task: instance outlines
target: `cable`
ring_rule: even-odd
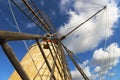
[[[96,6],[94,5],[100,6],[104,6],[96,2],[90,1],[85,0],[87,1],[82,0],[84,1],[80,0],[78,1],[80,2],[92,5]]]
[[[8,0],[9,7],[12,14],[14,20],[17,28],[19,32],[21,32],[20,28],[15,17],[13,10],[11,5],[10,0]],[[38,71],[38,70],[33,58],[32,57],[29,51],[28,51],[28,47],[25,41],[23,39],[23,42],[25,46],[26,50],[27,50],[30,57],[37,71]],[[41,77],[39,73],[40,79]]]
[[[9,0],[22,12],[25,16],[29,17],[27,18],[29,19],[35,23],[40,29],[41,30],[45,33],[48,32],[44,29],[36,22],[29,16],[25,13],[27,12],[24,12],[20,6],[15,2],[13,1],[15,0]],[[25,8],[27,8],[26,6]]]
[[[56,32],[54,28],[48,24],[50,23],[51,24],[50,20],[47,19],[49,19],[42,11],[41,12],[39,8],[38,10],[38,8],[35,4],[33,0],[31,0],[31,1],[33,5],[36,9],[38,13],[39,13],[43,20],[46,24],[47,25],[48,25],[51,30],[52,33],[55,33]],[[39,15],[38,14],[38,16],[39,16]]]
[[[62,40],[64,39],[76,30],[88,21],[96,15],[105,9],[106,9],[106,6],[104,6],[104,7],[94,14],[83,22],[75,28],[69,32],[65,35],[61,37],[61,41]]]

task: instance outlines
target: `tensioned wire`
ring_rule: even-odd
[[[107,29],[109,29],[108,19],[107,18],[108,18],[108,14],[107,14],[107,8],[105,12],[105,16],[107,17],[105,19],[106,19],[106,22],[105,22],[106,23],[105,26],[107,26],[105,27],[105,31],[107,31],[107,32],[104,32],[105,35],[105,39],[104,39],[104,49],[103,50],[104,50],[104,54],[101,55],[101,58],[102,58],[102,63],[101,63],[101,67],[104,68],[106,65],[104,65],[104,58],[105,57],[104,54],[107,54],[105,53],[107,48],[107,35],[109,35],[109,31]],[[100,73],[100,78],[102,80],[103,75],[105,75],[105,74],[102,74]],[[110,56],[108,56],[108,59],[110,59]],[[110,60],[109,60],[109,63],[108,64],[110,64]],[[110,54],[108,53],[108,55]]]
[[[37,13],[39,13],[40,14],[40,12],[39,12],[40,10],[38,12],[38,9],[32,0],[31,0],[32,5],[34,6],[34,8],[31,5],[28,1],[23,1],[23,2],[28,8],[30,10],[30,12],[32,12],[33,14],[39,22],[39,23],[43,24],[43,25],[46,30],[51,33],[52,32],[52,30],[49,30],[46,28],[46,25],[47,27],[50,27],[45,23],[44,19],[43,19],[38,16],[38,14],[36,14],[35,9],[37,11]],[[41,15],[41,17],[44,17],[45,18],[45,16]],[[32,9],[34,12],[32,12]],[[46,24],[44,25],[44,23]],[[36,8],[34,9],[34,8]],[[49,28],[50,29],[50,28]]]
[[[89,16],[87,13],[87,17],[86,15],[83,19],[81,19],[82,22],[80,22],[80,21],[69,24],[70,25],[76,24],[73,26],[69,26],[68,28],[68,26],[63,29],[68,29],[69,30],[73,29],[77,26],[87,19],[92,15],[96,12],[94,11],[98,11],[101,7],[94,7],[90,6],[92,7],[79,8],[82,9],[86,9],[90,10]],[[65,34],[66,34],[66,32],[62,33]],[[63,32],[65,30],[60,31]],[[82,13],[81,11],[80,13]],[[77,14],[77,13],[76,12],[76,14]],[[79,22],[81,23],[78,23]]]
[[[37,27],[41,28],[39,29],[42,30],[45,34],[46,30],[45,30],[40,26],[42,25],[38,25],[40,24],[36,22],[29,16],[28,16],[26,12],[22,10],[24,10],[28,8],[24,5],[26,7],[23,8],[19,6],[21,5],[18,5],[23,3],[24,2],[18,3],[13,0],[10,1],[13,2],[18,9],[26,16],[29,18],[27,19],[29,19],[34,22],[37,26]]]
[[[97,6],[104,6],[94,1],[91,1],[87,0],[89,1],[85,0],[87,1],[83,0],[77,0],[77,1],[87,4]]]
[[[88,6],[84,6],[84,8],[79,8],[82,9],[87,9],[85,10],[89,9],[88,10],[92,11],[99,8],[104,7],[104,5],[102,5],[96,2],[91,1],[89,2],[90,1],[78,0],[78,2],[81,2],[87,4],[85,5],[90,5]],[[65,29],[71,29],[75,27],[73,26],[71,27],[65,27]],[[78,24],[74,26],[80,25]],[[76,24],[75,22],[74,24]],[[64,32],[63,34],[65,34]],[[90,10],[90,9],[91,9],[92,10]],[[78,11],[79,11],[79,10],[78,9]],[[71,23],[71,25],[72,25],[72,24]],[[63,31],[64,31],[64,30],[63,29]]]
[[[103,33],[105,34],[104,45],[104,51],[105,49],[106,51],[107,45],[109,42],[107,44],[108,39],[107,41],[107,35],[111,34],[110,33],[110,30],[108,31],[107,28],[108,30],[111,25],[110,26],[111,21],[110,23],[109,18],[110,16],[108,14],[107,8],[105,11],[105,15],[106,19],[105,17],[106,22],[104,23],[106,23],[105,27],[106,25],[105,30],[106,31],[108,32]],[[104,64],[104,58],[105,50],[104,53],[104,54],[101,55],[102,61],[101,67],[103,67],[103,69],[105,65]],[[103,73],[102,75],[100,71],[99,73],[100,77],[98,78],[102,79],[103,75]],[[108,52],[109,57],[108,55],[109,61],[109,66],[111,64],[110,61],[111,63],[110,58],[110,56]],[[111,44],[111,37],[109,41],[110,41]],[[108,50],[109,52],[109,49]],[[99,65],[99,62],[98,63]]]
[[[97,28],[96,26],[95,31]],[[95,37],[93,35],[93,38],[92,39]],[[93,33],[93,34],[97,35],[94,33]],[[81,28],[83,28],[82,26]],[[92,42],[88,42],[90,43]],[[102,19],[102,18],[101,17],[101,19]],[[98,25],[99,25],[99,24],[98,23]],[[72,37],[73,37],[73,36],[72,35]],[[93,40],[91,40],[91,41],[92,41]],[[92,45],[93,44],[91,44],[91,45]],[[90,47],[90,46],[89,45],[89,47]],[[80,60],[80,62],[81,62],[81,61]]]
[[[82,22],[78,24],[77,22],[77,25],[75,25],[77,26],[83,22],[87,19],[92,15],[94,15],[92,14],[96,12],[93,10],[92,10],[89,15],[90,16],[85,17]],[[83,28],[84,28],[84,24],[88,23],[87,22],[85,23],[81,26],[77,29]],[[74,29],[75,27],[74,25],[74,27],[69,27],[64,29],[70,29],[70,28]],[[69,37],[69,39],[73,39],[74,36],[70,36],[72,37]],[[70,42],[67,42],[68,45],[71,41],[68,41]],[[76,24],[75,22],[74,24]],[[75,30],[77,31],[79,30]],[[64,32],[64,34],[65,34],[65,33]]]
[[[108,28],[114,25],[111,25],[111,17],[109,13],[108,14],[108,9],[106,9],[106,26],[107,33],[106,31],[106,36],[109,35],[110,35],[110,30],[107,30],[108,29],[110,29]],[[109,63],[108,65],[113,65],[115,63],[112,64],[110,58],[111,60],[111,55],[110,54],[112,54],[113,55],[113,59],[114,59],[114,53],[115,55],[114,50],[114,46],[112,49],[108,48],[108,49],[107,52],[108,50],[108,55]],[[105,42],[104,48],[105,47],[106,50],[107,48],[106,46],[109,44],[112,45],[110,43],[112,42],[111,38],[112,40],[111,36],[108,43],[107,40],[108,42],[107,36]],[[112,76],[109,76],[108,74],[110,73],[106,74],[110,77],[109,78],[110,80]],[[113,51],[111,53],[109,51]],[[110,69],[109,71],[111,72]]]
[[[105,40],[104,45],[104,50],[106,49],[106,45],[108,45],[106,43],[107,35],[105,31],[106,31],[107,23],[105,21],[106,25],[105,23],[105,28],[104,35],[105,33],[105,38],[104,42]],[[105,51],[104,52],[104,54],[101,54],[102,64],[100,59],[100,64],[102,65],[100,65],[103,69],[104,67],[104,57]],[[103,74],[101,74],[102,72],[101,73],[102,69],[99,73],[99,79],[102,80]],[[105,16],[106,17],[106,9],[104,14]],[[107,18],[105,18],[105,19],[106,19]],[[99,63],[98,62],[98,64],[99,64]]]
[[[93,38],[90,38],[90,39],[94,39],[94,36],[96,36],[95,32],[96,33],[96,31],[94,32],[94,33],[91,34],[95,34],[95,35],[93,36]],[[101,20],[103,15],[101,15]],[[95,30],[98,28],[96,27]],[[100,22],[98,24],[100,24]],[[89,47],[90,47],[90,44]],[[103,13],[102,13],[103,14]]]
[[[90,35],[92,36],[88,38],[88,40],[93,41],[94,41],[94,40],[97,35],[97,26],[99,26],[102,20],[104,11],[102,11],[100,15],[100,18],[98,22],[97,20],[98,24],[97,22],[96,27],[94,27],[94,32]],[[87,45],[88,43],[88,48],[92,47],[90,46],[93,45],[92,43],[88,41]],[[98,63],[100,62],[96,63],[96,64],[100,64]]]
[[[109,27],[111,23],[112,25],[111,21],[111,17],[109,12],[108,14],[108,10],[106,15],[109,17],[107,17],[109,21],[108,20]],[[111,52],[113,55],[113,59],[114,57],[114,53],[115,55],[114,51],[114,47],[112,47],[112,52]],[[111,36],[109,41],[111,41],[109,43],[113,42],[112,41],[112,39]],[[109,79],[112,80],[112,76],[109,76]],[[109,62],[111,62],[110,60],[109,58]],[[110,32],[111,31],[107,32],[110,33]],[[112,63],[110,63],[110,64],[111,64]],[[112,72],[112,71],[111,70],[111,72]]]
[[[12,14],[14,20],[17,28],[19,33],[20,32],[21,32],[20,28],[18,24],[15,16],[11,5],[10,0],[8,0],[9,7]],[[27,50],[30,57],[32,61],[34,66],[35,66],[36,70],[38,71],[37,65],[36,65],[34,60],[28,49],[27,43],[23,40],[24,45],[26,49]],[[40,73],[39,75],[42,80]]]
[[[108,32],[107,29],[108,28],[107,15],[107,8],[105,13],[106,19],[105,17],[106,21],[105,24],[106,22],[105,27],[106,25],[105,29],[105,33],[104,31],[105,36],[104,45],[104,49],[102,50],[105,50],[103,55],[102,56],[102,62],[101,67],[103,68],[107,66],[105,65],[104,64],[104,60],[105,56],[104,55],[106,54],[107,44],[107,37],[108,33],[107,35]],[[100,78],[102,80],[103,75],[105,75],[104,72],[103,74],[99,74],[101,75]],[[107,54],[109,55],[109,53]],[[107,57],[109,58],[109,56]],[[109,63],[108,62],[108,64],[109,64]],[[107,32],[106,32],[106,31],[107,31]]]
[[[95,28],[95,32],[93,33],[94,36],[92,36],[93,38],[90,38],[90,39],[93,39],[91,41],[93,41],[96,35],[97,36],[97,31],[96,30],[97,30],[97,27]],[[105,14],[105,10],[103,11],[103,13],[101,13],[101,17],[100,20],[96,26],[99,26],[100,23],[103,17],[103,13]],[[99,64],[99,61],[96,64]],[[97,74],[100,76],[100,73]],[[102,58],[102,55],[101,55]],[[91,45],[93,45],[91,44]],[[90,45],[89,46],[90,47]],[[95,35],[94,34],[95,34]],[[89,42],[90,43],[90,42]],[[106,44],[106,43],[105,43]]]
[[[50,19],[48,18],[47,17],[42,11],[42,14],[40,12],[39,7],[38,9],[34,2],[35,1],[31,0],[31,2],[33,5],[35,9],[36,11],[37,9],[37,11],[41,16],[44,22],[44,19],[46,22],[46,19]],[[51,30],[52,33],[55,33],[56,32],[54,28],[52,26],[51,27],[47,21],[46,26],[47,24],[48,26]],[[42,15],[43,13],[45,15]],[[50,21],[49,22],[52,24]]]

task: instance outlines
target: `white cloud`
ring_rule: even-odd
[[[90,80],[95,80],[96,78],[96,76],[90,72],[90,70],[89,66],[87,66],[89,62],[87,59],[84,63],[83,61],[83,64],[80,64],[81,67],[87,76],[87,78],[88,76]],[[71,71],[71,73],[73,80],[84,80],[80,73],[76,68],[75,70]]]
[[[95,72],[99,72],[101,70],[100,66],[97,66],[94,70]]]
[[[75,0],[61,0],[60,5],[61,12],[65,14],[65,11],[66,13],[69,9],[70,5],[72,5],[74,1]]]
[[[114,73],[109,73],[108,76],[114,76],[116,74]]]
[[[64,40],[65,45],[71,50],[76,53],[78,52],[82,52],[86,51],[91,50],[98,46],[99,43],[103,40],[112,36],[114,32],[113,27],[114,29],[114,24],[118,19],[120,15],[119,14],[119,9],[117,7],[116,3],[112,1],[111,0],[111,4],[110,2],[109,4],[110,0],[90,0],[91,3],[95,1],[96,2],[100,4],[107,4],[107,6],[106,10],[102,12],[98,15],[89,21],[80,28],[74,32],[69,36],[68,37],[68,38]],[[60,32],[60,36],[64,35],[70,31],[79,24],[86,20],[88,17],[89,16],[97,11],[100,10],[100,7],[95,8],[90,11],[89,8],[86,7],[90,6],[88,5],[90,4],[86,5],[87,1],[83,0],[81,4],[81,0],[75,0],[71,5],[71,7],[72,5],[75,10],[75,11],[70,10],[68,11],[68,15],[70,16],[68,21],[63,27],[62,25],[59,31]],[[62,0],[61,3],[61,5],[69,5],[67,4],[73,1],[68,0]],[[88,10],[83,9],[84,7],[88,8],[86,9]],[[84,4],[85,6],[83,6]],[[94,5],[93,7],[95,7]]]
[[[112,29],[116,27],[114,25],[120,16],[119,8],[117,7],[117,3],[115,3],[115,0],[73,0],[61,0],[61,10],[67,11],[67,13],[69,16],[69,18],[67,22],[60,28],[59,33],[60,36],[64,35],[73,29],[77,26],[84,21],[94,13],[101,9],[101,5],[105,6],[103,5],[107,5],[107,8],[101,12],[96,16],[92,19],[90,20],[80,28],[67,37],[64,41],[64,43],[69,49],[75,53],[78,53],[88,51],[96,48],[101,41],[111,37],[114,33],[114,29]],[[105,50],[101,48],[101,49],[95,51],[93,57],[93,64],[95,67],[93,73],[97,74],[96,75],[92,80],[96,79],[95,78],[100,76],[103,80],[104,79],[107,77],[103,76],[105,74],[112,75],[114,74],[109,74],[109,70],[110,70],[115,66],[118,64],[120,55],[120,48],[119,48],[117,43],[113,43],[105,49]],[[81,65],[83,69],[89,77],[91,80],[91,76],[95,76],[95,75],[90,72],[90,67],[87,66],[88,62],[87,61],[82,64]],[[82,78],[78,71],[76,70],[72,71],[71,72],[72,76],[74,80],[82,80]],[[99,3],[100,5],[93,5],[89,5],[92,4],[96,4],[94,3]],[[72,7],[72,9],[69,9],[69,7]],[[95,7],[93,8],[88,8],[90,7]],[[91,3],[89,4],[85,4],[87,3]]]
[[[60,7],[61,11],[67,10],[65,9],[69,7],[66,7],[70,5],[68,4],[67,3],[71,2],[68,0],[61,0],[60,6],[61,8]]]
[[[120,53],[120,48],[119,48],[117,43],[113,43],[106,48],[107,49],[102,49],[102,48],[98,50],[95,51],[93,55],[92,65],[96,66],[94,70],[95,72],[100,74],[101,75],[108,74],[110,76],[111,75],[112,77],[113,74],[109,74],[109,70],[110,70],[119,63]]]

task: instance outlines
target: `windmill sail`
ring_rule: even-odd
[[[26,15],[26,16],[30,19],[41,29],[45,32],[54,33],[55,31],[55,30],[52,25],[50,21],[46,15],[39,9],[37,7],[33,1],[31,0],[10,0]]]
[[[84,21],[64,35],[58,37],[55,27],[54,27],[49,18],[45,13],[40,10],[33,0],[10,0],[15,6],[31,20],[46,34],[44,35],[40,35],[21,33],[22,32],[4,31],[0,30],[0,44],[4,52],[8,58],[15,69],[14,71],[9,78],[9,80],[50,80],[73,80],[72,78],[68,64],[66,55],[68,54],[68,55],[76,68],[76,70],[78,70],[84,80],[89,80],[89,76],[88,76],[77,62],[75,58],[79,58],[75,56],[72,51],[67,48],[62,42],[62,40],[66,39],[66,37],[73,33],[75,31],[80,27],[93,18],[101,12],[106,9],[107,6],[102,6],[102,8],[94,13],[93,15],[89,17]],[[25,41],[23,41],[25,46],[27,50],[27,52],[23,58],[19,63],[19,61],[16,56],[14,52],[8,43],[8,41],[17,41],[20,40],[34,40],[35,43],[28,48],[28,47],[25,43]]]

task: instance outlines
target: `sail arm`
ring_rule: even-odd
[[[64,39],[75,31],[79,28],[84,24],[87,22],[99,13],[105,9],[106,9],[106,6],[103,7],[103,8],[98,11],[90,17],[80,24],[72,30],[60,38],[62,41]]]
[[[35,5],[32,0],[28,1],[24,0],[18,0],[20,1],[14,0],[10,0],[14,5],[15,3],[16,8],[17,6],[20,11],[21,9],[21,13],[22,12],[31,20],[43,31],[47,33],[49,32],[50,33],[54,33],[54,32],[51,27],[52,26],[48,25],[48,23],[43,19],[45,18],[46,20],[45,15],[44,17],[45,14],[43,13],[41,12],[40,11]],[[43,16],[42,14],[43,14],[44,14]]]
[[[89,80],[88,76],[86,75],[82,69],[77,63],[73,56],[71,51],[68,49],[67,49],[62,43],[63,47],[68,54],[68,55],[73,63],[74,63],[75,66],[78,70],[82,76],[85,80]]]
[[[17,32],[5,31],[0,30],[0,39],[8,41],[22,40],[26,40],[39,39],[44,39],[46,37],[44,36],[36,35],[24,33]]]

